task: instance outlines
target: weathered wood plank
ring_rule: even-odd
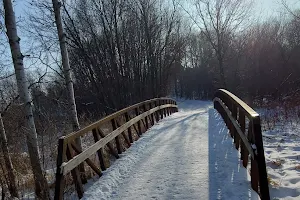
[[[257,153],[255,159],[257,162],[258,174],[259,181],[259,185],[260,195],[262,199],[266,199],[270,198],[268,183],[266,167],[264,152],[263,145],[261,129],[260,119],[259,117],[255,117],[253,120],[253,132],[255,139],[256,151]]]
[[[102,175],[102,173],[100,169],[88,158],[87,157],[85,161],[96,173],[96,175],[97,173],[100,178]],[[77,155],[83,152],[77,148],[75,144],[73,143],[71,143],[72,148],[74,149],[77,154]]]
[[[63,199],[64,189],[64,185],[65,183],[64,176],[61,172],[61,171],[60,167],[57,167],[56,172],[56,179],[55,190],[55,194],[54,199],[57,200],[61,200]],[[65,151],[63,150],[64,146],[64,139],[62,138],[60,138],[58,142],[58,149],[57,162],[57,166],[61,166],[64,160],[63,159],[63,155],[61,154]]]
[[[111,154],[117,159],[119,158],[119,156],[117,152],[115,152],[115,150],[111,144],[109,143],[106,144],[109,149]],[[101,129],[100,128],[97,129],[99,134],[103,139],[105,136],[105,135]]]
[[[157,99],[153,99],[138,103],[129,107],[123,109],[108,116],[107,116],[100,120],[84,128],[79,130],[79,131],[68,134],[65,138],[66,141],[73,140],[75,139],[73,138],[77,138],[86,134],[87,132],[92,131],[92,129],[99,127],[104,124],[109,122],[113,119],[127,112],[144,105],[145,104],[158,100],[169,99],[167,98],[155,98]]]
[[[120,127],[113,131],[109,134],[85,150],[80,154],[76,156],[72,159],[67,162],[62,164],[63,173],[64,175],[73,169],[81,163],[87,158],[98,151],[101,148],[120,134],[131,126],[152,113],[161,109],[169,107],[177,107],[176,105],[168,104],[167,105],[163,105],[152,109],[147,111],[148,112],[143,113],[136,117],[132,119],[128,122],[124,124]]]
[[[139,134],[138,133],[139,136],[142,135],[141,122],[142,121],[138,121],[137,124],[138,124],[138,128]],[[135,107],[135,111],[137,117],[138,116],[140,115],[138,106],[136,109]]]
[[[148,120],[148,116],[147,116],[143,119],[145,120],[146,130],[150,129],[149,128]],[[144,112],[146,112],[147,111],[146,106],[146,104],[144,104],[143,107]]]
[[[131,146],[131,143],[129,139],[125,133],[125,131],[121,133],[121,134],[125,140],[126,144],[127,142],[128,148]],[[115,119],[118,128],[119,127],[121,126],[119,122],[116,120]]]
[[[80,175],[80,173],[77,166],[80,164],[80,163],[72,169],[71,172],[77,193],[79,198],[82,198],[83,197],[83,193],[84,193],[83,187]],[[70,145],[67,145],[67,149],[66,151],[67,157],[70,161],[73,157],[71,150],[72,149]]]
[[[97,152],[100,165],[101,169],[102,170],[106,170],[105,164],[104,163],[104,159],[103,148],[100,148]],[[93,132],[94,141],[97,142],[100,140],[100,137],[98,133],[97,129],[93,129],[92,134]]]
[[[122,153],[121,141],[120,140],[119,133],[115,138],[116,147],[119,155],[120,154]],[[116,122],[115,119],[112,119],[111,122],[113,130],[116,130],[117,128]]]
[[[223,89],[219,89],[215,94],[214,103],[215,107],[219,112],[222,116],[226,124],[231,131],[233,125],[238,134],[233,133],[235,143],[237,149],[240,143],[241,149],[241,158],[243,162],[244,167],[247,167],[248,161],[248,156],[250,152],[251,158],[251,185],[253,189],[260,195],[261,199],[270,199],[267,174],[266,167],[262,137],[261,128],[260,118],[258,113],[237,97],[231,93]],[[247,116],[249,120],[248,134],[245,134],[245,116]],[[238,123],[236,123],[236,108],[238,108],[239,116]],[[223,109],[218,108],[220,104]]]
[[[133,143],[133,140],[131,128],[130,126],[127,130],[129,137],[130,143]],[[125,114],[125,116],[126,122],[130,121],[130,118],[127,111]]]
[[[258,169],[257,162],[253,159],[251,159],[251,167],[250,171],[251,177],[251,186],[254,191],[259,192],[258,190],[259,182],[258,183],[259,179]]]
[[[229,119],[234,126],[245,146],[252,157],[254,158],[254,153],[252,148],[251,145],[248,140],[245,136],[240,127],[236,121],[231,115],[231,113],[222,101],[221,99],[217,98],[216,98],[213,100],[219,102],[219,103],[223,108],[224,110],[227,114],[228,119]]]
[[[233,101],[234,101],[239,105],[242,110],[244,110],[246,115],[250,117],[256,117],[260,115],[255,111],[248,105],[239,98],[233,94],[226,90],[222,89],[218,90],[227,95],[227,98],[229,98]],[[219,97],[218,94],[217,97]]]

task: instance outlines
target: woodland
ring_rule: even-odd
[[[256,108],[272,108],[281,105],[287,112],[295,109],[300,104],[300,11],[283,1],[278,2],[282,12],[274,17],[255,17],[253,9],[258,0],[76,0],[29,0],[23,2],[22,17],[18,17],[14,10],[21,1],[3,0],[0,5],[0,170],[0,186],[2,198],[23,198],[26,194],[35,192],[35,197],[39,199],[51,199],[53,187],[58,138],[130,105],[149,99],[160,97],[171,97],[181,99],[211,100],[217,88],[225,88]]]

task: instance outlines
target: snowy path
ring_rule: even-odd
[[[180,112],[174,114],[164,119],[154,126],[149,130],[125,152],[121,156],[109,169],[105,171],[103,176],[99,179],[87,186],[83,199],[196,199],[258,199],[257,195],[250,188],[250,184],[247,178],[247,171],[243,167],[239,165],[238,152],[232,145],[232,139],[228,137],[227,130],[219,115],[212,108],[211,102],[191,101],[184,101],[179,104]]]

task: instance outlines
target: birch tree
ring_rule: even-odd
[[[69,58],[66,43],[66,37],[63,28],[60,11],[61,3],[57,0],[52,0],[53,8],[55,17],[55,21],[58,35],[62,61],[63,71],[67,88],[68,92],[68,97],[70,113],[71,121],[73,129],[73,131],[76,131],[80,129],[77,113],[76,104],[74,95],[73,80],[72,82],[71,70],[69,62]],[[78,141],[76,141],[79,146],[81,146],[80,141],[79,139]]]
[[[36,194],[39,199],[49,199],[49,191],[47,183],[39,159],[39,153],[37,135],[33,114],[32,103],[28,87],[28,82],[26,78],[25,73],[23,62],[24,57],[21,52],[20,47],[20,38],[18,37],[15,17],[11,0],[3,0],[4,9],[5,13],[5,19],[6,33],[9,41],[11,52],[13,62],[14,66],[17,85],[21,101],[22,101],[22,108],[25,115],[26,125],[26,141],[31,164],[35,182],[35,190]]]

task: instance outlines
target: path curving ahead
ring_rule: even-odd
[[[110,168],[105,171],[102,177],[94,182],[87,184],[83,199],[136,199],[140,200],[145,199],[222,199],[258,199],[257,194],[251,190],[250,183],[247,178],[248,172],[240,164],[238,152],[232,144],[232,139],[228,136],[228,132],[221,118],[215,110],[213,110],[211,102],[195,101],[178,102],[179,108],[179,112],[165,118],[151,128],[125,152],[121,156]]]

